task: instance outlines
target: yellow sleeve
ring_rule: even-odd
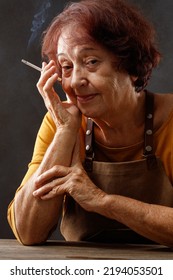
[[[21,183],[20,187],[17,189],[16,193],[19,191],[28,180],[35,171],[36,171],[40,164],[48,147],[50,144],[54,136],[56,128],[54,123],[49,113],[47,113],[44,118],[37,135],[33,153],[32,159],[28,166],[28,170]],[[15,236],[18,240],[20,243],[20,240],[15,224],[14,201],[15,197],[14,198],[8,206],[7,217],[9,224]]]
[[[49,113],[47,113],[44,118],[37,135],[33,153],[32,159],[28,166],[28,170],[25,176],[22,181],[21,185],[24,185],[26,182],[37,169],[42,161],[43,158],[46,151],[53,139],[56,129],[55,125]]]

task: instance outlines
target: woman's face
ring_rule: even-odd
[[[85,116],[93,118],[103,118],[108,115],[109,112],[117,110],[124,101],[125,96],[128,92],[130,85],[132,88],[132,81],[128,74],[120,72],[116,69],[116,57],[99,45],[91,41],[83,44],[75,43],[75,38],[73,38],[73,31],[68,28],[62,34],[59,39],[57,47],[57,58],[62,70],[62,86],[69,99],[75,104]],[[81,30],[81,34],[83,34],[84,30]]]

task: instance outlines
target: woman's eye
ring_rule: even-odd
[[[88,63],[86,64],[90,65],[94,65],[99,61],[96,59],[92,59],[86,62]]]
[[[62,66],[63,71],[64,70],[68,70],[71,69],[71,66],[69,65],[66,65]]]
[[[62,67],[62,73],[65,74],[69,74],[72,68],[72,65],[62,65],[61,69]]]
[[[87,69],[95,70],[95,69],[98,65],[99,61],[97,59],[93,58],[94,59],[88,59],[86,62],[86,66],[89,68]]]

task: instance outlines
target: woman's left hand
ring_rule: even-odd
[[[38,177],[36,183],[38,189],[32,194],[36,197],[38,197],[43,200],[47,200],[63,194],[69,194],[79,204],[86,210],[96,212],[96,208],[99,207],[99,203],[101,203],[101,199],[105,196],[105,193],[95,185],[90,179],[80,163],[78,163],[71,167],[55,166]],[[54,178],[54,180],[51,179]]]

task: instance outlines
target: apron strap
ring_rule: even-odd
[[[153,154],[153,121],[154,103],[154,95],[151,93],[147,91],[145,91],[146,93],[146,98],[145,105],[146,103],[145,114],[145,121],[144,138],[144,153],[143,151],[144,156],[150,155]]]
[[[146,97],[145,106],[146,106],[145,111],[145,120],[144,139],[144,147],[143,156],[147,159],[147,163],[148,169],[152,169],[157,166],[157,161],[154,153],[153,140],[153,129],[154,111],[154,97],[153,93],[149,92],[150,91],[145,90]]]
[[[87,124],[85,138],[85,156],[84,167],[87,172],[91,172],[92,171],[94,155],[93,146],[94,140],[93,142],[94,135],[94,131],[93,127],[94,125],[93,121],[89,118],[87,120]]]

